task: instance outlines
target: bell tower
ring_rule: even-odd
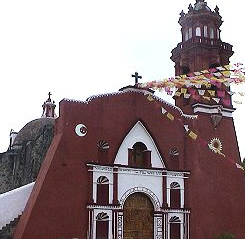
[[[204,0],[197,0],[193,7],[190,3],[187,14],[182,10],[180,14],[179,23],[181,26],[182,42],[177,45],[177,47],[172,50],[172,54],[171,59],[175,64],[175,74],[179,75],[211,68],[216,66],[225,65],[229,64],[229,59],[233,54],[232,45],[221,41],[220,31],[221,33],[220,27],[223,23],[222,18],[219,13],[219,9],[217,5],[213,12]]]
[[[219,12],[219,8],[216,6],[214,10],[212,11],[204,0],[197,0],[193,7],[190,3],[187,14],[182,10],[180,14],[179,23],[181,26],[182,42],[178,43],[177,47],[173,49],[171,59],[175,64],[175,75],[181,75],[191,73],[229,64],[230,62],[229,58],[233,55],[232,45],[221,40],[221,32],[220,27],[223,22]],[[230,88],[222,84],[219,88],[213,85],[209,88],[202,86],[199,88],[193,86],[184,90],[183,92],[187,92],[191,95],[189,98],[182,94],[175,98],[174,96],[176,105],[182,109],[186,113],[195,113],[197,109],[200,109],[200,105],[210,108],[214,108],[215,105],[220,108],[226,107],[227,108],[232,108],[231,98],[228,92]],[[192,91],[196,91],[195,95],[193,95]],[[202,91],[202,95],[198,93]]]

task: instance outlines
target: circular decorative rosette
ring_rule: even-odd
[[[209,144],[208,145],[211,151],[212,150],[214,152],[219,154],[225,157],[225,155],[221,152],[222,150],[222,143],[220,139],[218,138],[212,138]]]
[[[87,134],[88,130],[87,132],[87,127],[83,124],[78,124],[75,128],[75,132],[78,136],[83,137]]]

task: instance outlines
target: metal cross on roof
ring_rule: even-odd
[[[139,76],[138,72],[135,72],[135,74],[131,76],[135,78],[135,84],[139,83],[138,82],[138,79],[142,79],[142,76]]]
[[[48,93],[49,98],[50,100],[52,93],[51,92]]]

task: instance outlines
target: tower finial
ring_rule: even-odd
[[[216,13],[220,14],[219,13],[219,7],[216,5],[215,9],[214,9]]]

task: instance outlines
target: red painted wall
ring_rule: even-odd
[[[149,101],[143,93],[125,92],[115,95],[105,96],[96,98],[86,103],[67,101],[60,101],[60,115],[56,123],[56,134],[41,169],[33,191],[15,232],[14,239],[55,239],[60,237],[69,238],[76,237],[85,239],[88,226],[88,213],[86,206],[90,197],[89,193],[88,171],[86,163],[98,161],[98,154],[97,143],[102,140],[107,141],[110,146],[107,163],[112,165],[121,143],[129,131],[137,121],[141,120],[155,141],[168,169],[176,169],[169,158],[169,150],[176,147],[180,153],[180,170],[191,170],[191,174],[186,184],[187,198],[186,206],[191,207],[191,239],[211,239],[218,234],[228,231],[236,235],[236,239],[244,239],[245,225],[244,217],[245,213],[245,185],[242,171],[237,169],[223,157],[212,152],[187,136],[183,127],[183,123],[189,124],[190,128],[203,138],[208,140],[214,137],[221,138],[223,145],[223,153],[229,155],[235,160],[239,160],[239,156],[232,119],[223,119],[215,131],[209,115],[200,115],[197,120],[188,119],[181,117],[180,112],[174,108],[157,100]],[[88,132],[85,137],[80,137],[75,134],[75,126],[81,123],[86,125]],[[165,115],[161,114],[161,106],[176,117],[174,121],[169,120]]]

